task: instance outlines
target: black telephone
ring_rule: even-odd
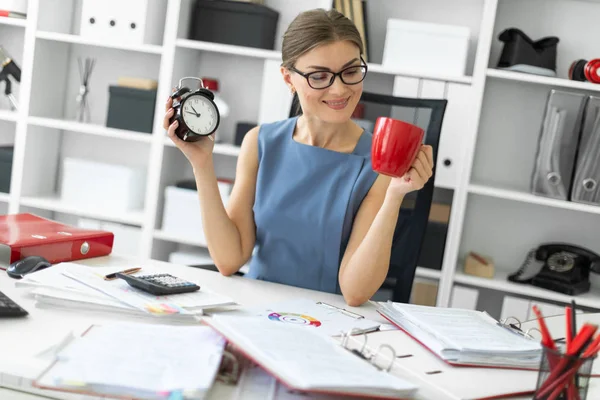
[[[588,292],[590,288],[589,271],[600,273],[600,256],[589,250],[574,245],[562,243],[548,243],[541,245],[537,248],[530,251],[518,271],[508,276],[509,281],[520,283],[528,283],[540,287],[569,295],[576,295]]]

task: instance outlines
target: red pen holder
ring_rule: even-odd
[[[534,400],[585,400],[587,395],[592,368],[595,356],[589,357],[569,356],[559,351],[551,349],[544,346],[542,355]]]

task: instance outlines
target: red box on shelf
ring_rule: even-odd
[[[64,224],[27,213],[0,215],[0,268],[5,269],[12,263],[28,256],[34,255],[43,257],[53,264],[108,255],[111,253],[114,241],[114,234],[107,231],[84,229]]]

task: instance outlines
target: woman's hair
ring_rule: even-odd
[[[327,11],[323,9],[315,9],[300,13],[290,24],[283,37],[282,46],[282,65],[287,68],[293,67],[295,63],[300,56],[318,46],[340,40],[347,40],[356,44],[360,51],[363,55],[363,45],[361,37],[356,27],[352,21],[339,12],[333,9]]]
[[[294,66],[298,58],[307,52],[318,46],[341,40],[347,40],[353,42],[359,49],[361,56],[364,50],[363,44],[360,34],[352,21],[336,10],[332,9],[327,11],[323,9],[316,9],[303,12],[296,16],[290,24],[283,37],[282,46],[282,65],[288,69]],[[301,114],[302,112],[297,93],[295,93],[293,101],[294,107],[294,114]]]

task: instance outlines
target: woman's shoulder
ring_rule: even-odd
[[[259,129],[261,133],[264,132],[269,133],[273,132],[275,133],[287,130],[296,123],[297,117],[291,117],[285,119],[269,122],[263,123],[259,125]]]
[[[296,121],[297,117],[293,117],[285,119],[271,122],[263,123],[258,126],[258,140],[268,142],[276,140],[284,139],[288,132],[293,131]]]

